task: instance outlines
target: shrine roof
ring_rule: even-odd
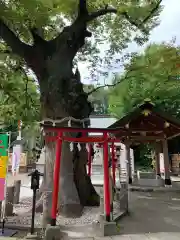
[[[166,137],[168,139],[175,137],[179,135],[180,135],[180,120],[176,119],[176,118],[171,116],[168,113],[164,112],[158,108],[152,103],[148,100],[143,104],[139,106],[131,112],[125,116],[108,127],[109,129],[114,128],[120,128],[123,130],[127,130],[125,131],[119,131],[121,132],[115,134],[115,136],[121,138],[122,140],[127,138],[134,142],[154,141],[162,139]]]
[[[114,117],[110,115],[90,115],[90,128],[102,128],[106,129],[107,128],[115,122],[117,121],[117,118]],[[93,133],[89,132],[89,135],[94,136],[99,136],[104,134],[102,133]]]

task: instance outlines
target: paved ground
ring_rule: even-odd
[[[129,207],[130,211],[130,215],[123,218],[119,222],[122,234],[126,234],[125,236],[114,238],[113,239],[131,240],[129,239],[136,240],[134,239],[141,240],[149,239],[156,240],[171,240],[180,239],[180,194],[174,193],[157,193],[155,192],[149,193],[132,192],[130,195],[130,202]]]
[[[145,192],[130,192],[129,206],[130,212],[129,216],[124,217],[119,221],[120,233],[121,235],[117,236],[101,238],[84,238],[74,229],[71,236],[76,239],[99,240],[143,240],[176,240],[180,239],[180,194],[173,192],[170,193],[166,192],[153,192],[149,193]],[[87,233],[87,229],[83,230]]]
[[[101,238],[96,238],[96,240],[102,240],[100,239],[105,240],[179,240],[180,238],[180,233],[176,234],[178,233],[164,233],[164,232],[162,233],[145,234],[137,234],[129,235],[117,236]],[[90,238],[89,240],[91,240]]]

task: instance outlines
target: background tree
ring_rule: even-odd
[[[148,98],[160,109],[167,112],[167,113],[176,117],[180,117],[180,81],[178,80],[179,74],[179,67],[180,57],[179,53],[180,49],[179,47],[174,45],[172,40],[172,43],[155,44],[151,44],[146,48],[144,52],[139,54],[132,58],[130,62],[126,67],[126,71],[123,76],[116,77],[114,83],[120,82],[121,83],[110,90],[109,100],[110,112],[114,114],[119,118],[123,117],[125,115],[144,102],[144,100]],[[151,149],[150,145],[149,148],[142,146],[134,152],[139,165],[145,164],[146,166],[150,165],[149,158]],[[177,147],[179,144],[179,138],[169,141],[169,152],[180,152]]]
[[[88,84],[84,85],[84,90],[88,95],[88,100],[89,100],[91,104],[93,109],[91,113],[93,116],[93,114],[97,115],[102,114],[107,114],[108,112],[108,89],[102,88],[97,89],[95,85],[91,84],[87,85]]]
[[[119,117],[121,117],[126,114],[139,104],[140,104],[147,98],[151,99],[159,108],[166,110],[172,114],[178,117],[180,111],[179,107],[180,95],[180,82],[177,77],[179,76],[179,69],[178,65],[180,61],[180,56],[178,53],[180,49],[179,47],[176,47],[170,43],[171,44],[160,44],[162,45],[152,44],[145,49],[144,53],[141,53],[132,59],[130,63],[126,67],[126,71],[123,76],[116,77],[116,81],[121,82],[120,84],[111,89],[109,97],[109,101],[110,109],[108,109]]]
[[[80,119],[88,117],[92,109],[90,104],[87,100],[88,96],[83,90],[79,72],[74,73],[73,68],[78,58],[82,60],[89,59],[90,65],[94,68],[100,64],[99,49],[97,46],[103,41],[109,43],[109,49],[104,60],[107,62],[114,53],[119,52],[126,47],[128,43],[134,39],[141,44],[148,39],[150,30],[158,24],[157,17],[161,9],[160,5],[161,1],[154,0],[149,3],[146,0],[142,1],[116,1],[112,0],[94,1],[78,0],[80,1],[68,0],[48,0],[44,1],[40,0],[28,1],[19,0],[7,2],[0,0],[0,36],[8,46],[13,54],[18,55],[23,61],[22,65],[26,66],[32,70],[37,78],[40,90],[41,108],[41,118],[59,119],[70,116]],[[71,214],[73,210],[85,205],[97,204],[99,200],[89,178],[86,173],[86,161],[87,157],[84,150],[79,153],[69,151],[69,144],[64,143],[63,147],[60,184],[61,192],[62,213]],[[54,145],[46,144],[47,159],[45,173],[45,184],[47,188],[52,190],[53,186],[52,182],[53,176]],[[46,213],[48,217],[51,204],[51,194],[48,194],[46,202]],[[92,36],[92,31],[95,42],[87,40]],[[62,125],[67,126],[67,122]]]
[[[27,143],[33,140],[39,131],[38,130],[39,127],[36,121],[40,121],[40,96],[37,88],[37,84],[33,80],[32,76],[27,75],[26,69],[22,68],[21,63],[18,59],[13,56],[9,57],[8,55],[4,53],[4,45],[0,43],[0,60],[1,58],[0,67],[0,103],[1,107],[0,116],[0,124],[1,132],[11,132],[11,142],[15,141],[18,134],[18,120],[22,120],[23,122],[22,128],[23,136]]]

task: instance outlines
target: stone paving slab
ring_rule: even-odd
[[[180,233],[169,233],[161,232],[163,233],[159,233],[141,234],[133,234],[123,235],[107,237],[99,237],[91,238],[93,237],[81,238],[72,238],[72,240],[179,240],[180,238]]]
[[[17,240],[17,238],[13,237],[1,237],[0,235],[0,240]]]
[[[179,240],[180,238],[180,233],[169,233],[161,232],[163,233],[158,233],[142,234],[133,234],[123,235],[108,237],[97,237],[93,239],[95,240]],[[88,238],[85,240],[92,240],[92,238]]]
[[[180,188],[168,186],[169,187],[151,187],[147,186],[131,185],[133,186],[129,186],[129,191],[145,192],[163,192],[161,193],[166,192],[174,192],[178,193],[180,192]]]

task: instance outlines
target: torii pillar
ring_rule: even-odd
[[[124,146],[126,146],[126,153],[127,167],[128,181],[129,184],[132,184],[132,172],[131,165],[130,150],[130,144],[128,143]]]
[[[167,139],[165,139],[162,141],[163,145],[163,149],[164,161],[164,171],[165,181],[165,185],[171,185],[171,182],[169,168],[169,161],[168,146]]]
[[[157,142],[155,146],[155,160],[156,172],[156,176],[159,177],[161,176],[160,169],[160,158],[161,146],[159,142]]]

